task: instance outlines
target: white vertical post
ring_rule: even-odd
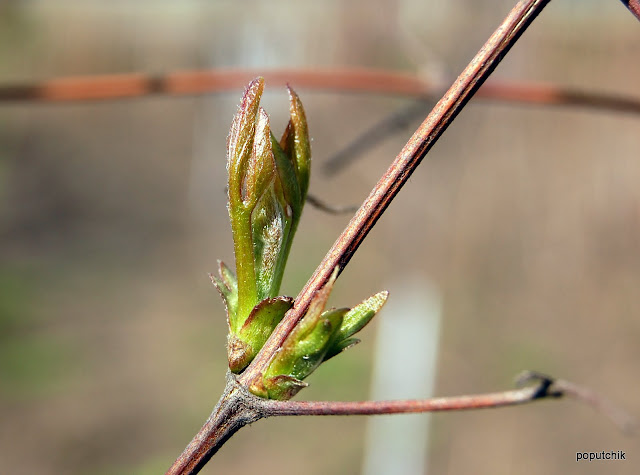
[[[379,317],[370,400],[417,399],[432,397],[436,372],[441,306],[440,294],[423,275],[415,275],[392,286],[393,290],[383,312]],[[363,468],[363,475],[425,474],[426,469],[428,438],[429,414],[370,416],[368,420]]]

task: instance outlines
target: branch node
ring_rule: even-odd
[[[550,389],[556,380],[551,376],[535,371],[527,370],[520,373],[515,380],[516,387],[522,387],[536,382],[538,386],[536,391],[533,396],[533,399],[537,399],[551,397],[558,398],[564,395],[562,391],[550,391]]]

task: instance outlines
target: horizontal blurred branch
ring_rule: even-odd
[[[430,81],[417,75],[376,69],[354,68],[333,68],[329,69],[276,69],[268,71],[249,69],[177,71],[158,76],[136,73],[107,75],[65,77],[27,84],[0,85],[0,105],[18,102],[55,103],[60,102],[103,101],[141,98],[150,95],[197,95],[242,90],[248,82],[258,76],[263,76],[270,85],[281,86],[290,84],[298,89],[307,89],[323,91],[369,93],[415,97],[419,98],[437,100],[446,89],[446,84]],[[640,98],[582,91],[550,84],[492,80],[478,91],[476,97],[486,100],[527,104],[573,106],[616,112],[640,114]]]

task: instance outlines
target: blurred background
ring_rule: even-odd
[[[224,386],[226,324],[223,304],[207,278],[219,259],[233,264],[232,240],[226,212],[225,139],[243,87],[232,93],[178,98],[162,96],[88,103],[0,103],[0,472],[15,474],[162,474],[204,422]],[[412,361],[414,380],[435,366],[434,394],[451,395],[508,389],[519,370],[534,369],[579,382],[602,393],[637,416],[640,412],[640,119],[631,115],[472,101],[445,134],[364,243],[340,279],[331,301],[335,306],[353,305],[383,288],[400,297],[416,282],[428,282],[441,310],[435,361]],[[263,1],[53,2],[0,1],[0,85],[77,75],[138,72],[159,74],[181,69],[244,67],[261,68],[368,67],[455,78],[511,8],[514,1],[425,2],[412,0],[327,2]],[[640,439],[623,437],[605,417],[578,403],[558,401],[507,409],[434,415],[420,453],[428,473],[639,473]],[[556,0],[542,14],[494,74],[499,79],[542,81],[588,90],[639,96],[640,76],[640,24],[616,1]],[[363,463],[367,419],[363,417],[277,419],[261,421],[233,436],[202,473],[358,474]],[[420,119],[334,176],[323,175],[323,163],[379,120],[413,103],[407,98],[299,90],[310,121],[314,158],[311,193],[333,205],[359,205],[418,124]],[[298,399],[369,399],[375,342],[385,338],[376,322],[362,332],[363,344],[316,370]],[[282,293],[295,296],[349,219],[306,208],[290,258]],[[288,116],[285,90],[268,86],[263,102],[278,136]],[[576,463],[576,452],[625,450],[627,461]],[[393,323],[402,301],[375,317]],[[424,354],[419,343],[402,347],[407,359]],[[400,328],[415,341],[415,328]],[[433,345],[434,335],[424,335],[425,345]]]

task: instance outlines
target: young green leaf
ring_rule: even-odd
[[[352,309],[345,308],[324,310],[337,275],[337,268],[327,283],[313,298],[306,313],[293,330],[273,358],[261,381],[251,386],[250,389],[254,394],[271,399],[289,399],[305,386],[302,380],[308,376],[323,362],[358,342],[352,335],[363,328],[381,308],[386,300],[388,292],[381,292],[367,299]]]

